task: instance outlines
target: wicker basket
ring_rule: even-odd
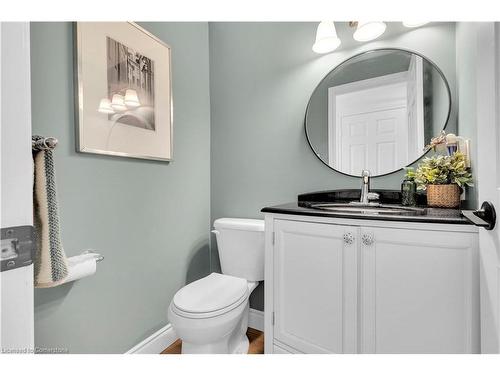
[[[427,185],[427,202],[428,206],[432,207],[455,208],[459,207],[460,203],[460,191],[458,185],[454,184],[448,184],[444,185]]]

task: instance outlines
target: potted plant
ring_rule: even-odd
[[[460,204],[460,189],[466,185],[472,187],[472,175],[466,165],[466,158],[461,152],[455,152],[450,156],[439,155],[424,158],[415,171],[415,180],[418,190],[427,190],[427,201],[429,206],[436,207],[457,208]]]

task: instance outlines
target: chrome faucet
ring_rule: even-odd
[[[361,192],[360,203],[365,205],[369,205],[370,200],[374,200],[379,199],[379,195],[378,193],[370,192],[370,171],[368,170],[362,170],[361,176],[362,180]]]

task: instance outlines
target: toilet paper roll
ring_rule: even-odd
[[[93,275],[96,271],[96,259],[94,254],[83,254],[76,256],[70,257],[67,259],[68,263],[68,275],[64,282],[69,282],[77,280],[87,276]]]

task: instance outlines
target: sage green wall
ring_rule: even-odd
[[[214,219],[224,216],[262,218],[260,210],[263,206],[294,201],[298,193],[320,190],[358,187],[359,180],[331,171],[314,156],[307,144],[303,129],[305,107],[314,88],[328,71],[349,56],[371,48],[400,47],[419,51],[439,65],[449,80],[455,104],[455,38],[453,24],[439,24],[409,31],[403,35],[391,35],[386,39],[364,44],[350,43],[349,47],[327,55],[317,55],[310,51],[317,23],[157,23],[140,23],[148,30],[172,46],[174,111],[174,163],[165,163],[76,153],[74,149],[73,70],[73,37],[71,23],[31,23],[33,133],[56,136],[60,141],[56,154],[63,240],[67,255],[75,255],[85,248],[95,248],[106,257],[95,275],[69,285],[35,292],[35,338],[37,346],[67,348],[73,353],[122,353],[167,323],[166,310],[173,295],[181,286],[209,272],[209,227]],[[402,173],[373,179],[374,188],[398,188]],[[252,296],[252,307],[263,309],[263,290],[260,286]],[[219,270],[216,245],[212,237],[211,270]],[[456,112],[454,107],[451,122],[455,126]]]
[[[458,124],[459,134],[471,139],[471,167],[475,186],[477,182],[475,174],[477,153],[476,147],[477,145],[477,132],[476,127],[477,109],[476,105],[477,99],[477,88],[476,90],[477,77],[476,68],[477,70],[476,54],[477,44],[479,43],[477,33],[478,33],[479,23],[471,22],[458,22],[456,28],[456,41],[457,57],[456,61],[457,69],[457,87],[459,108],[458,115]],[[468,193],[470,208],[477,209],[478,200],[476,187],[468,188]]]
[[[306,105],[315,87],[331,69],[350,56],[372,48],[393,47],[418,51],[432,60],[442,69],[450,84],[453,103],[456,104],[455,85],[455,24],[438,23],[368,43],[360,43],[346,49],[341,48],[333,53],[325,55],[317,55],[311,51],[317,23],[209,23],[210,45],[211,149],[211,208],[212,220],[221,217],[239,217],[262,218],[261,207],[295,201],[298,193],[341,188],[358,188],[359,178],[345,176],[333,171],[321,163],[309,148],[304,134],[303,123]],[[402,173],[396,173],[389,176],[374,178],[372,187],[399,189]],[[263,309],[263,289],[261,285],[252,295],[252,308]],[[212,257],[213,269],[217,269],[218,261],[216,246],[212,241]],[[453,129],[456,124],[456,111],[453,107],[451,121]]]
[[[96,249],[105,256],[94,276],[56,288],[35,290],[35,343],[37,347],[67,348],[72,353],[123,353],[167,323],[167,307],[175,292],[186,283],[207,274],[209,269],[210,139],[210,125],[208,51],[208,23],[140,23],[147,29],[172,47],[173,96],[174,100],[174,161],[170,163],[76,153],[73,96],[73,46],[72,23],[31,23],[32,100],[33,133],[57,137],[60,143],[55,152],[63,243],[68,256],[76,255],[86,248]]]

